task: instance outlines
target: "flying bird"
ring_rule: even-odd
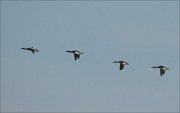
[[[81,52],[76,50],[70,51],[69,50],[65,52],[73,53],[74,55],[74,57],[75,61],[80,58],[80,54],[85,54]]]
[[[122,70],[123,70],[123,69],[125,65],[129,65],[127,62],[123,61],[115,61],[112,63],[120,63],[119,69]]]
[[[39,50],[38,49],[34,47],[29,47],[31,48],[20,48],[22,49],[31,51],[34,55],[35,52],[39,52]]]
[[[151,68],[159,68],[160,70],[160,74],[161,76],[165,74],[165,70],[170,70],[170,69],[164,66],[156,66]]]

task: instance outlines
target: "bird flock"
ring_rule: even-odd
[[[66,51],[66,52],[75,54],[74,55],[74,60],[77,61],[75,60],[80,59],[80,55],[83,54],[85,54],[77,50],[68,51],[70,50]],[[160,70],[160,75],[162,78],[162,75],[164,75],[166,70],[170,70],[170,69],[164,66],[160,65],[161,66],[155,66],[151,68],[159,68]],[[123,69],[125,65],[129,65],[129,63],[125,61],[113,61],[113,63],[119,63],[120,65],[119,66],[119,70],[123,70]],[[40,50],[34,47],[29,47],[31,48],[21,48],[21,49],[30,51],[34,54],[36,52],[40,52]]]

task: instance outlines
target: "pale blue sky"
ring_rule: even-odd
[[[7,1],[1,1],[1,111],[4,112],[65,112],[149,112],[179,112],[179,19],[179,1],[93,1],[67,1]],[[73,55],[64,51],[76,49],[84,53],[78,61],[74,61]],[[166,71],[165,75],[161,77],[158,69],[152,69],[151,66],[163,65],[169,67],[171,70]],[[119,65],[111,63],[115,60],[126,60],[130,65],[125,67],[123,71],[119,71]],[[30,47],[32,46],[37,47],[41,52],[34,54],[28,51],[21,50],[22,47]]]

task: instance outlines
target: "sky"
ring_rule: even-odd
[[[1,112],[179,112],[179,57],[179,1],[157,1],[152,1],[1,1],[1,81]],[[79,60],[74,61],[73,54],[67,53],[66,50],[78,50],[84,53]],[[159,69],[153,69],[152,66],[158,66],[163,65],[170,68],[161,78]],[[119,71],[119,65],[112,62],[121,60],[127,61],[130,65],[125,66],[123,70]],[[40,52],[33,54],[29,51],[22,50],[23,47],[33,47],[39,48]]]

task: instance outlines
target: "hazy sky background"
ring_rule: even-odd
[[[93,1],[23,1],[1,1],[1,112],[60,112],[125,112],[179,112],[179,16],[179,1]],[[64,51],[76,49],[84,53],[78,61],[74,61],[73,55]],[[158,69],[153,69],[150,67],[162,65],[169,67],[171,70],[166,71],[165,75],[161,77]],[[126,61],[131,65],[125,66],[124,70],[119,71],[119,64],[111,63],[116,60],[122,60]],[[31,52],[19,49],[23,47],[30,47],[32,46],[37,47],[41,52],[33,54]]]

